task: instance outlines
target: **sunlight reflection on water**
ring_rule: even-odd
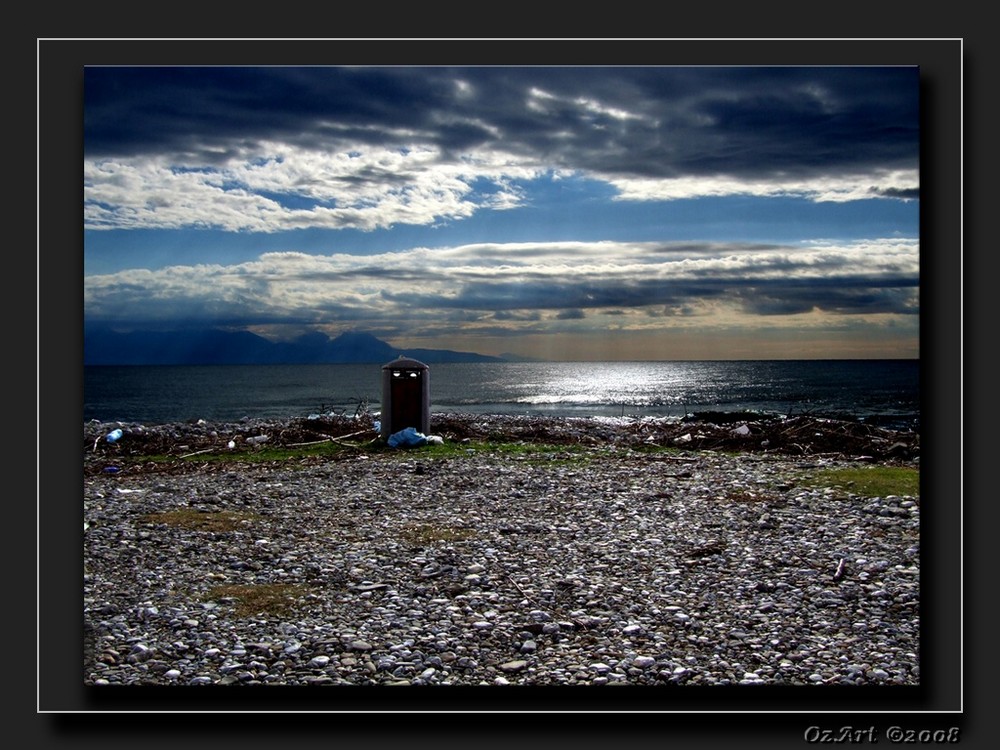
[[[616,416],[625,415],[678,417],[695,410],[758,411],[780,414],[898,414],[919,416],[919,363],[913,360],[807,361],[607,362],[545,363],[458,363],[429,365],[431,412],[465,411],[481,413]],[[349,414],[362,407],[378,412],[381,398],[381,365],[171,366],[85,367],[84,419],[159,422],[182,421],[195,418],[233,420],[246,416],[263,418],[301,416],[334,408]]]

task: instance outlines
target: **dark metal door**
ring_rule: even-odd
[[[392,377],[391,423],[394,433],[409,426],[421,431],[423,419],[423,379],[421,373],[414,371],[403,371],[400,377]]]

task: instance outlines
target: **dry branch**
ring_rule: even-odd
[[[211,452],[215,450],[215,448],[209,448],[189,453],[179,456],[181,459],[197,455]]]

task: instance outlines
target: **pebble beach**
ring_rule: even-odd
[[[918,495],[871,496],[809,481],[816,472],[850,466],[919,466],[918,435],[825,420],[710,422],[507,418],[440,414],[431,423],[443,446],[377,450],[370,425],[344,419],[159,425],[84,424],[84,684],[89,685],[301,685],[920,685],[920,499]],[[305,449],[301,454],[257,461],[227,460],[227,454],[281,447]],[[113,428],[123,432],[112,444],[105,438]]]

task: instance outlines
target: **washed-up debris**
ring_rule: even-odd
[[[491,415],[445,412],[430,415],[431,435],[423,435],[427,443],[515,442],[567,445],[629,447],[640,449],[652,447],[679,447],[690,451],[709,450],[767,453],[798,456],[863,457],[871,461],[910,462],[920,458],[920,435],[918,430],[895,430],[872,423],[810,416],[782,417],[743,412],[736,417],[709,413],[679,417],[555,417],[531,415]],[[115,460],[152,455],[179,455],[263,444],[279,448],[331,442],[357,449],[360,436],[379,441],[375,420],[332,415],[317,419],[297,418],[241,421],[237,423],[190,422],[153,425],[89,422],[84,425],[84,447],[93,455],[96,471],[113,453]],[[128,438],[112,444],[103,439],[114,430],[121,430]]]
[[[404,448],[421,446],[427,444],[427,436],[412,427],[407,427],[390,435],[387,440],[388,447],[397,448]]]

